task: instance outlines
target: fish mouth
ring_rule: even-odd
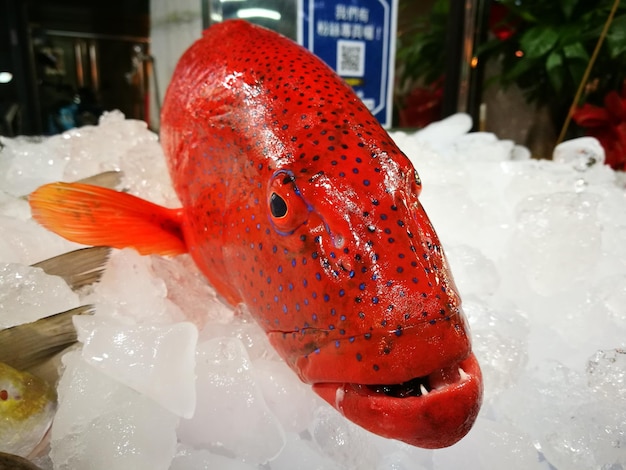
[[[318,383],[313,385],[313,390],[350,420],[376,434],[395,439],[423,448],[442,448],[452,445],[465,436],[474,423],[481,405],[483,389],[480,368],[474,355],[470,353],[466,359],[441,369],[435,370],[425,376],[415,377],[399,383],[381,384],[329,383]]]
[[[453,366],[435,371],[428,375],[414,378],[402,383],[394,384],[377,384],[371,385],[355,384],[351,384],[354,389],[358,392],[364,392],[365,395],[374,394],[382,394],[390,397],[399,398],[418,397],[427,395],[432,392],[436,393],[448,387],[452,387],[463,382],[470,377],[459,364]]]

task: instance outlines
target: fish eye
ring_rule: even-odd
[[[287,205],[285,201],[281,196],[274,192],[270,195],[270,210],[273,217],[277,218],[281,218],[286,216],[288,210]]]
[[[288,235],[292,233],[299,227],[306,222],[309,216],[310,209],[308,205],[304,200],[296,184],[296,179],[292,172],[285,170],[279,170],[274,175],[270,181],[268,189],[268,196],[267,203],[269,219],[277,232],[282,235]]]

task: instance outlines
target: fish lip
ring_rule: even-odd
[[[385,437],[399,440],[415,446],[426,448],[442,448],[452,445],[462,438],[471,428],[478,414],[482,400],[483,388],[481,371],[475,356],[471,353],[467,358],[444,369],[434,371],[426,377],[434,377],[441,381],[425,395],[394,396],[372,390],[371,385],[344,383],[316,383],[312,389],[350,420],[370,431]],[[457,366],[463,373],[449,375],[447,381],[443,375]]]
[[[432,393],[444,393],[452,387],[461,386],[463,382],[469,378],[467,372],[463,369],[463,365],[473,367],[473,363],[466,358],[449,366],[434,370],[424,376],[414,377],[401,383],[383,384],[362,384],[354,383],[348,384],[358,393],[362,395],[368,396],[372,394],[382,394],[394,398],[405,399],[425,397]]]

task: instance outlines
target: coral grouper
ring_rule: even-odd
[[[127,194],[86,185],[55,183],[41,187],[30,196],[34,219],[67,238],[87,244],[133,247],[142,253],[179,254],[187,251],[225,300],[232,304],[244,302],[277,351],[305,383],[347,418],[376,434],[432,449],[452,445],[469,431],[481,406],[482,388],[481,372],[472,351],[462,305],[437,236],[418,199],[421,183],[414,167],[346,84],[318,58],[290,40],[268,30],[237,20],[214,25],[182,55],[166,95],[162,116],[161,138],[173,183],[183,207],[169,210]]]

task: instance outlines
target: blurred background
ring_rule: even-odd
[[[626,158],[626,0],[563,0],[555,3],[538,0],[399,0],[397,21],[393,127],[418,128],[459,111],[472,114],[475,129],[488,131],[528,146],[536,158],[547,158],[558,141],[581,135],[598,136],[607,151],[607,160],[614,168],[623,169]],[[296,39],[299,0],[110,0],[106,2],[78,0],[0,0],[0,135],[49,135],[96,122],[104,110],[119,109],[129,118],[141,119],[158,132],[160,103],[178,57],[211,22],[240,16]],[[344,4],[358,4],[360,0],[345,0]]]
[[[95,123],[103,110],[120,109],[129,117],[145,119],[148,111],[146,97],[149,87],[143,56],[149,53],[150,31],[149,0],[112,0],[104,2],[73,0],[0,0],[0,73],[11,74],[12,78],[6,83],[0,84],[2,134],[55,134],[72,127]]]

